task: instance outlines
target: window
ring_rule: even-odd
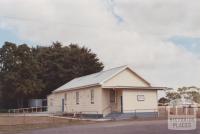
[[[79,92],[76,92],[76,104],[79,104]]]
[[[93,89],[89,92],[91,92],[91,104],[94,104],[94,90]]]
[[[137,98],[138,101],[144,101],[145,100],[145,96],[143,95],[138,95]]]
[[[64,98],[66,102],[67,99],[67,94],[66,92]]]
[[[50,106],[53,106],[53,98],[50,98]]]
[[[67,103],[67,94],[66,92],[64,98],[65,102],[65,106]]]

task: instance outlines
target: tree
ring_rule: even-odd
[[[6,41],[0,50],[0,82],[3,85],[0,87],[0,91],[2,91],[4,106],[7,108],[13,108],[17,105],[21,107],[23,106],[23,101],[33,98],[45,98],[53,90],[66,83],[74,78],[89,74],[98,72],[102,70],[104,66],[97,57],[95,53],[91,52],[91,50],[85,47],[81,47],[75,44],[71,44],[68,46],[62,46],[62,44],[58,42],[53,43],[50,47],[37,47],[29,48],[27,44],[17,45]]]
[[[185,94],[188,90],[190,88],[186,87],[181,87],[183,88],[178,88],[178,92],[181,94]]]
[[[30,48],[25,44],[18,46],[17,53],[16,52],[17,60],[16,58],[17,65],[15,66],[17,74],[16,80],[17,79],[16,84],[15,82],[16,86],[15,92],[19,99],[20,97],[21,101],[21,105],[23,106],[23,99],[34,98],[41,94],[40,93],[44,87],[44,85],[42,82],[42,80],[38,79],[38,73],[40,68],[39,67],[37,61],[33,56],[31,48]]]
[[[181,95],[186,95],[193,101],[197,103],[200,103],[200,95],[199,88],[195,87],[196,86],[193,86],[189,87],[183,87],[178,89],[178,91],[180,94]]]
[[[16,64],[15,60],[16,58],[15,54],[17,49],[17,46],[14,44],[9,42],[5,42],[5,43],[1,49],[0,50],[0,80],[2,85],[1,86],[1,92],[4,105],[5,106],[7,105],[8,107],[14,103],[14,97],[13,92],[15,88],[14,81],[15,76],[14,71],[13,69]]]
[[[0,110],[3,106],[1,105],[3,104],[2,101],[2,84],[0,80]]]
[[[195,91],[191,91],[186,93],[188,94],[186,95],[189,95],[191,99],[195,102],[200,104],[200,93]]]
[[[52,93],[50,92],[54,90],[60,86],[68,82],[74,78],[89,74],[98,72],[102,70],[103,69],[103,65],[98,59],[96,54],[92,53],[90,49],[83,47],[79,47],[78,45],[74,44],[70,44],[69,46],[65,46],[63,47],[61,43],[57,42],[54,42],[52,46],[48,47],[38,47],[34,52],[36,56],[37,60],[40,64],[40,79],[42,79],[46,86],[45,90],[43,90],[42,97],[46,97],[46,95]]]
[[[168,92],[166,96],[170,101],[177,99],[180,99],[181,97],[181,95],[177,92]]]
[[[12,43],[6,42],[0,52],[1,62],[1,82],[3,87],[2,88],[2,93],[5,106],[11,107],[17,104],[14,102],[17,102],[18,107],[23,107],[24,98],[25,99],[37,96],[40,92],[44,86],[41,80],[40,81],[37,77],[38,68],[37,63],[34,58],[32,54],[31,48],[29,48],[26,44],[20,45],[18,47],[14,44]]]
[[[200,89],[194,86],[190,86],[192,87],[186,87],[178,88],[177,92],[168,92],[166,97],[171,101],[171,100],[180,99],[181,97],[185,97],[186,98],[187,96],[187,99],[190,99],[195,102],[200,104]]]
[[[167,103],[169,103],[169,99],[168,99],[164,97],[163,97],[159,99],[159,103],[163,104],[164,105]]]

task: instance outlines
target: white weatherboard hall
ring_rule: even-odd
[[[130,113],[136,111],[142,113],[148,113],[157,112],[157,90],[161,90],[161,87],[153,87],[145,80],[133,71],[130,67],[126,66],[122,66],[120,67],[114,68],[85,76],[74,79],[62,86],[52,92],[48,97],[48,112],[79,113],[90,115],[98,115],[99,117],[103,117],[111,113]]]

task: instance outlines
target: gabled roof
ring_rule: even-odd
[[[106,81],[110,79],[122,71],[128,68],[129,69],[140,79],[146,83],[146,84],[150,86],[150,84],[137,74],[129,67],[126,65],[127,66],[122,66],[114,68],[107,70],[92,74],[76,78],[70,81],[64,85],[60,87],[53,91],[54,92],[60,92],[62,91],[75,89],[87,87],[99,85],[101,85]]]

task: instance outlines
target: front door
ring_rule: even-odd
[[[123,112],[123,103],[122,100],[123,102],[122,98],[123,100],[122,95],[122,91],[120,90],[110,90],[110,98],[111,112]]]
[[[120,99],[121,105],[121,113],[123,113],[123,97],[121,95]]]

